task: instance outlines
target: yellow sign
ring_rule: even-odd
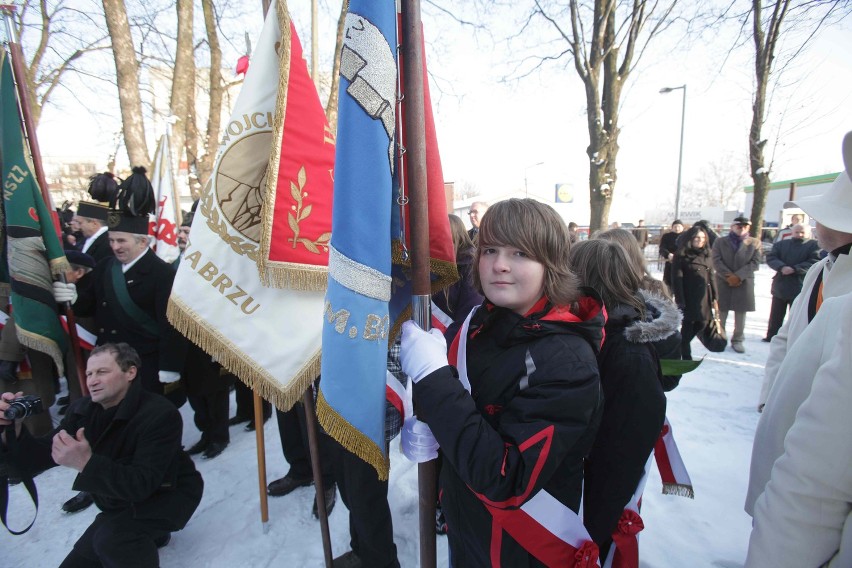
[[[573,203],[573,194],[571,186],[568,184],[563,183],[561,184],[556,184],[555,189],[556,189],[555,198],[556,203]]]

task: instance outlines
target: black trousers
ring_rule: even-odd
[[[226,388],[222,390],[202,395],[188,395],[188,401],[194,412],[194,423],[208,442],[229,443],[229,392]]]
[[[334,472],[341,498],[349,511],[350,547],[361,560],[363,565],[373,568],[398,568],[397,550],[393,540],[392,518],[387,498],[388,494],[388,481],[380,481],[374,468],[344,448],[334,440],[330,440],[335,455],[334,464]]]
[[[289,410],[285,412],[276,409],[276,415],[281,443],[284,456],[291,468],[287,475],[300,479],[313,478],[305,410],[303,403],[297,403]],[[333,466],[333,456],[331,452],[331,440],[327,434],[320,432],[318,438],[323,485],[326,490],[334,483]]]
[[[691,342],[704,328],[707,324],[704,322],[699,321],[695,322],[688,321],[684,321],[682,325],[681,336],[681,356],[683,360],[692,360],[691,353]]]
[[[772,295],[771,309],[770,313],[766,338],[770,339],[776,335],[782,325],[787,312],[788,307],[792,305],[793,300],[784,300]]]
[[[133,519],[131,509],[117,512],[101,512],[96,516],[94,521],[75,544],[73,549],[61,564],[59,568],[155,568],[159,566],[159,557],[155,540],[166,536],[169,532],[162,521]]]

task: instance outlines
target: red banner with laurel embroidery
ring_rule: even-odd
[[[283,28],[282,45],[290,45],[280,53],[279,85],[273,131],[273,146],[267,173],[262,219],[261,249],[258,261],[262,282],[267,286],[305,290],[324,290],[326,286],[331,224],[335,143],[314,84],[309,76],[301,45],[292,21],[288,28]]]

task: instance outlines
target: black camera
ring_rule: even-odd
[[[38,396],[32,395],[27,395],[15,399],[9,403],[9,407],[5,411],[4,417],[8,420],[12,420],[21,419],[38,414],[44,411],[42,399]]]

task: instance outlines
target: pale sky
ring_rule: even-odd
[[[430,71],[436,77],[431,86],[445,180],[474,185],[486,200],[524,192],[525,177],[530,194],[552,200],[555,183],[566,183],[574,189],[575,205],[560,205],[565,216],[586,224],[588,216],[588,179],[587,136],[582,85],[569,61],[516,82],[502,83],[512,56],[502,47],[474,41],[473,34],[448,22],[425,15],[424,20]],[[732,161],[731,168],[745,167],[753,78],[749,47],[731,56],[723,69],[719,69],[729,42],[717,38],[713,43],[696,42],[686,53],[663,38],[630,78],[623,97],[618,175],[610,221],[634,222],[658,205],[673,204],[676,185],[681,117],[682,91],[659,95],[660,88],[687,85],[686,118],[682,186],[698,178],[708,162]],[[852,126],[852,23],[848,20],[825,30],[787,77],[788,88],[774,100],[765,134],[771,141],[782,112],[784,133],[776,150],[771,180],[776,181],[840,171],[840,139]],[[64,96],[61,109],[46,109],[38,132],[45,156],[88,157],[104,163],[119,123],[102,99],[109,98],[109,85],[98,86],[103,96],[79,95],[77,101]],[[323,13],[320,52],[328,62],[333,45],[332,17]],[[294,18],[308,53],[310,23],[293,1]],[[225,62],[237,61],[233,51],[225,54]],[[236,41],[233,46],[241,49],[244,42]]]

